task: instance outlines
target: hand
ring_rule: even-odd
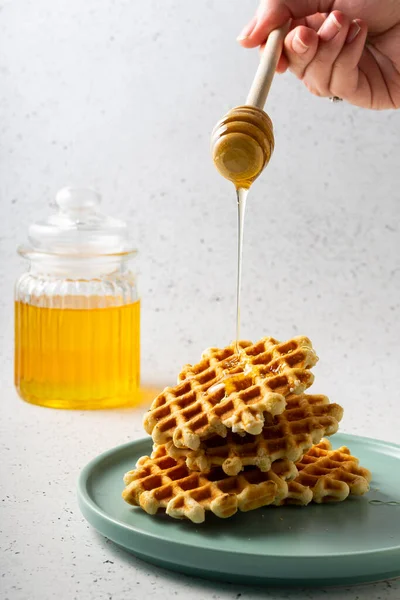
[[[304,82],[308,89],[315,95],[325,97],[337,96],[357,106],[373,109],[400,108],[400,0],[262,0],[255,16],[243,30],[238,39],[242,46],[249,48],[263,45],[271,31],[292,19],[291,30],[285,38],[284,49],[276,71],[283,72],[288,69]]]

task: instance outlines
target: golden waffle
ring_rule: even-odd
[[[331,404],[326,396],[301,394],[286,397],[286,408],[282,414],[274,417],[266,413],[264,426],[260,434],[254,436],[247,434],[243,436],[229,431],[226,437],[215,436],[201,443],[199,450],[192,450],[184,448],[176,448],[172,441],[166,444],[169,455],[176,459],[185,458],[188,469],[206,472],[216,466],[221,466],[226,475],[235,476],[246,466],[253,465],[264,471],[268,471],[274,461],[284,458],[294,461],[299,460],[307,450],[317,443],[325,436],[335,434],[343,414],[343,408],[337,404]]]
[[[122,494],[124,500],[133,505],[139,506],[149,514],[154,514],[161,508],[166,509],[166,513],[173,518],[186,518],[196,523],[204,522],[205,518],[205,511],[210,511],[221,518],[231,517],[238,510],[247,511],[276,502],[280,502],[286,495],[288,490],[287,481],[297,476],[297,469],[291,461],[278,461],[275,471],[264,473],[256,468],[251,468],[235,477],[227,477],[220,468],[214,469],[206,475],[189,471],[183,458],[176,460],[168,455],[165,446],[157,446],[150,457],[146,456],[139,459],[136,469],[127,473],[124,478],[126,487]]]
[[[229,427],[234,433],[249,433],[256,436],[261,432],[264,422],[264,413],[268,412],[273,415],[282,413],[285,407],[285,397],[292,393],[301,393],[313,383],[313,375],[309,370],[318,360],[309,338],[297,337],[283,343],[271,338],[264,338],[255,344],[246,341],[238,342],[241,350],[238,354],[234,344],[222,349],[212,348],[204,352],[201,361],[195,365],[186,365],[178,377],[178,384],[174,387],[168,387],[155,399],[144,419],[144,429],[152,436],[155,443],[162,444],[172,440],[176,447],[186,447],[197,451],[202,440],[217,434],[225,438]]]
[[[350,495],[361,495],[368,492],[372,474],[367,469],[360,467],[358,459],[351,455],[350,450],[344,446],[334,451],[329,440],[324,439],[318,444],[313,446],[296,464],[299,473],[297,477],[287,485],[289,490],[287,498],[276,502],[278,504],[307,504],[312,500],[317,503],[338,502],[345,500]]]

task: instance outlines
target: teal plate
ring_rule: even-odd
[[[151,454],[151,439],[143,439],[120,446],[102,454],[90,462],[83,470],[79,478],[78,499],[82,514],[94,528],[121,547],[148,562],[186,574],[227,581],[252,584],[317,585],[324,586],[376,581],[400,576],[400,446],[371,439],[338,433],[332,440],[334,447],[349,446],[353,454],[359,458],[361,465],[371,470],[373,474],[370,493],[362,497],[351,497],[343,503],[302,507],[267,507],[246,513],[238,513],[225,521],[207,513],[206,522],[200,525],[172,519],[164,514],[148,515],[139,508],[129,506],[121,498],[123,473],[134,468],[138,457]]]

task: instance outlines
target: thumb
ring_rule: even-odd
[[[252,20],[242,31],[237,39],[245,48],[252,48],[263,44],[272,30],[281,26],[290,19],[300,19],[314,14],[320,12],[329,12],[334,4],[334,0],[261,0],[260,4],[255,17]]]

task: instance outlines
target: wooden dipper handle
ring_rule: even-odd
[[[259,65],[246,101],[246,105],[254,106],[262,110],[265,104],[268,95],[279,58],[281,54],[284,39],[289,29],[289,23],[280,28],[272,31],[269,35],[264,48]]]

